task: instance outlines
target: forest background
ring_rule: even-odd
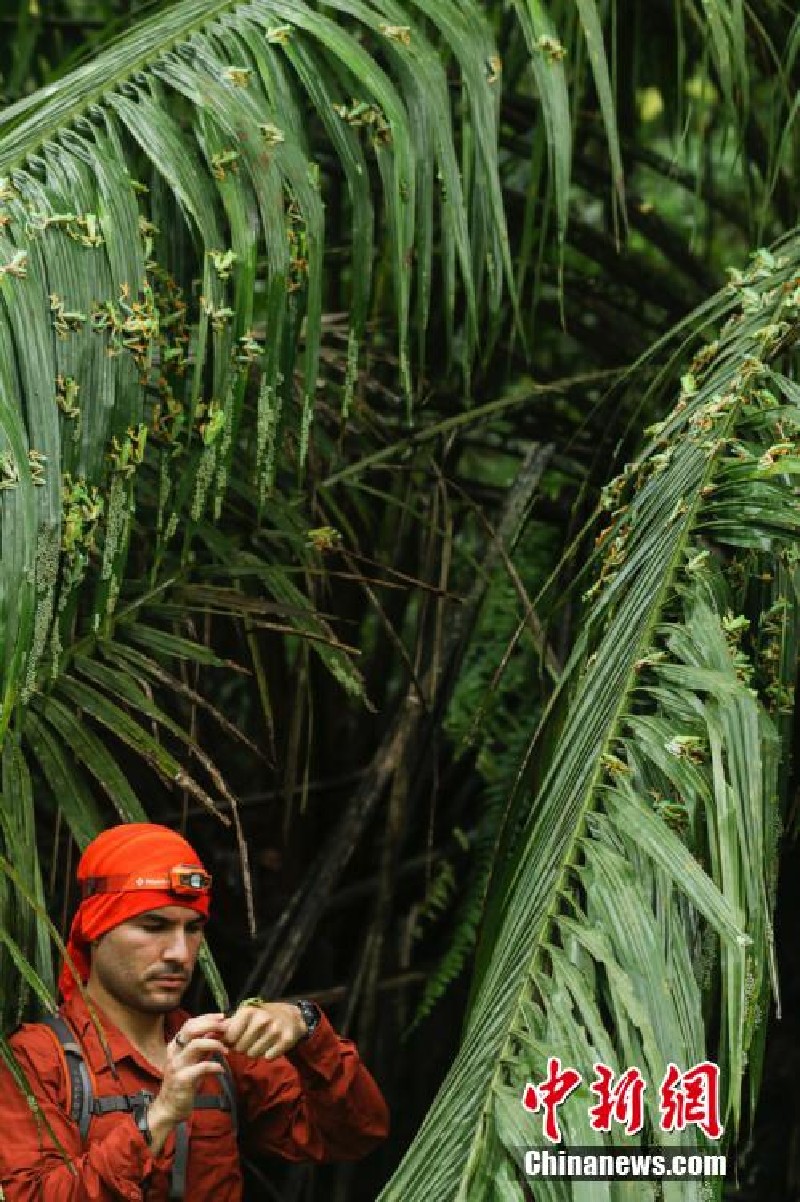
[[[0,12],[0,515],[1,975],[4,1031],[51,1002],[58,954],[76,899],[72,878],[79,850],[104,824],[146,816],[185,830],[216,878],[209,957],[189,999],[315,995],[359,1046],[393,1106],[392,1139],[362,1166],[247,1165],[251,1199],[524,1199],[514,1148],[532,1139],[519,1099],[553,1053],[574,1064],[640,1065],[655,1082],[668,1061],[721,1063],[731,1199],[798,1197],[797,805],[792,763],[796,675],[800,282],[796,172],[800,18],[781,0],[635,1],[183,0],[154,6],[113,0],[18,0]],[[564,1118],[568,1143],[587,1144],[586,1092]],[[535,1199],[572,1201],[569,1187],[549,1185]],[[660,1139],[649,1097],[647,1143]],[[673,1199],[710,1196],[673,1184]]]

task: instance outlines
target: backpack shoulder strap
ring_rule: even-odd
[[[94,1099],[92,1081],[80,1044],[66,1021],[59,1015],[49,1015],[42,1022],[54,1035],[64,1064],[70,1093],[69,1102],[70,1117],[79,1127],[82,1141],[86,1141],[92,1114],[116,1111],[131,1111],[133,1102],[151,1095],[124,1095]],[[208,1108],[212,1106],[230,1111],[234,1136],[238,1136],[238,1103],[235,1082],[228,1060],[220,1054],[219,1059],[224,1068],[221,1080],[224,1101],[219,1095],[199,1095],[194,1104],[199,1108]],[[170,1189],[170,1199],[183,1199],[185,1191],[186,1166],[188,1159],[188,1135],[185,1122],[176,1132],[176,1150]]]
[[[229,1105],[234,1136],[238,1138],[238,1102],[235,1082],[230,1065],[226,1057],[222,1054],[218,1054],[218,1058],[223,1065],[224,1071],[221,1075],[221,1084]]]
[[[214,1058],[223,1064],[224,1072],[220,1077],[221,1093],[199,1093],[195,1096],[193,1108],[197,1110],[212,1109],[218,1109],[230,1113],[234,1137],[238,1136],[238,1105],[235,1081],[229,1065],[225,1057],[220,1054],[215,1054]]]
[[[86,1140],[92,1111],[93,1093],[91,1079],[80,1044],[68,1024],[59,1014],[45,1016],[42,1022],[54,1034],[66,1068],[66,1074],[69,1090],[69,1108],[71,1119],[78,1125],[82,1141]]]

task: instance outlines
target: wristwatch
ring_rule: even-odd
[[[308,1039],[316,1029],[319,1024],[321,1017],[321,1012],[317,1004],[312,1001],[305,999],[301,999],[294,1003],[300,1011],[302,1017],[307,1028],[307,1032],[303,1039]]]

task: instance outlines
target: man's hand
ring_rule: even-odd
[[[151,1154],[158,1155],[170,1131],[182,1121],[188,1119],[194,1106],[195,1095],[204,1076],[210,1073],[221,1074],[226,1070],[218,1060],[209,1058],[216,1052],[227,1056],[228,1049],[221,1038],[226,1021],[222,1013],[197,1016],[187,1020],[166,1048],[167,1059],[161,1088],[148,1109],[148,1124],[152,1138]]]
[[[307,1035],[308,1029],[300,1011],[295,1004],[281,1002],[244,1003],[230,1018],[224,1021],[222,1038],[229,1049],[254,1057],[261,1057],[271,1060],[286,1053]]]

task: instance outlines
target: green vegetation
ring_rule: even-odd
[[[189,826],[239,908],[230,941],[205,967],[215,993],[249,994],[347,982],[339,1015],[391,1086],[402,1089],[401,1038],[423,1082],[410,1104],[418,1134],[401,1129],[380,1181],[337,1175],[334,1198],[521,1200],[515,1148],[533,1140],[521,1093],[556,1054],[589,1076],[595,1059],[660,1080],[668,1063],[720,1062],[726,1132],[733,1142],[753,1119],[778,975],[773,929],[778,866],[788,814],[797,654],[800,268],[794,182],[800,21],[777,0],[752,13],[736,0],[674,6],[527,0],[177,0],[166,5],[21,0],[6,21],[0,125],[0,723],[2,822],[0,962],[4,1030],[52,999],[60,936],[69,907],[68,858],[108,822],[145,817]],[[563,1109],[568,1145],[623,1141],[587,1128],[585,1087]],[[461,1036],[448,1075],[423,1052],[440,1014]],[[666,1141],[649,1092],[642,1143]],[[541,1184],[536,1202],[573,1198],[564,1183]],[[674,1182],[665,1198],[706,1196]],[[591,1198],[623,1196],[607,1182]]]

